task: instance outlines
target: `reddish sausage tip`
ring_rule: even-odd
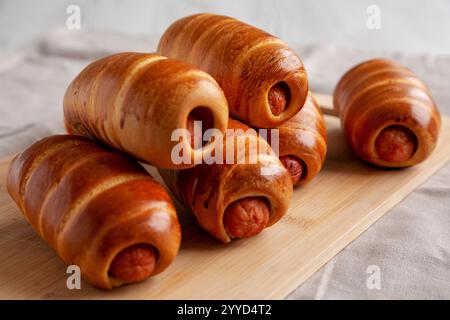
[[[297,184],[304,175],[306,171],[306,169],[305,165],[303,161],[293,156],[289,155],[285,156],[280,157],[280,160],[284,166],[289,172],[292,178],[294,184]]]
[[[416,136],[412,133],[410,129],[402,126],[391,126],[384,129],[379,135],[376,140],[375,144],[376,150],[380,158],[386,161],[391,162],[403,162],[409,160],[415,151],[417,143]]]
[[[109,271],[110,275],[121,280],[133,282],[140,281],[150,276],[154,271],[157,258],[156,250],[151,245],[145,244],[135,244],[123,250],[118,254],[116,256],[111,264]]]
[[[272,112],[276,116],[280,115],[283,112],[287,105],[290,97],[289,88],[285,82],[280,82],[275,85],[271,87],[268,93],[268,102]]]
[[[269,220],[269,208],[263,197],[248,197],[236,201],[229,205],[224,214],[224,225],[230,236],[234,238],[242,238],[254,236],[262,231],[266,226]]]

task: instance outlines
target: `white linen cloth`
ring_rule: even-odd
[[[286,298],[291,299],[376,299],[380,298],[397,299],[417,298],[421,299],[438,298],[450,299],[450,162],[423,185],[416,190],[341,252]],[[122,51],[151,51],[156,48],[157,37],[132,37],[119,34],[100,32],[85,33],[78,31],[56,30],[49,34],[32,50],[23,53],[0,57],[0,158],[20,151],[38,139],[47,135],[64,132],[62,109],[62,101],[65,90],[71,80],[88,62],[105,55]],[[389,54],[340,50],[329,46],[318,45],[296,48],[303,59],[307,69],[311,88],[317,92],[331,93],[339,77],[349,68],[360,61],[377,56],[392,57],[405,64],[416,72],[430,87],[442,113],[450,115],[450,56],[430,56],[426,55],[406,57],[400,54]],[[380,289],[368,289],[367,282],[372,267],[380,271]]]

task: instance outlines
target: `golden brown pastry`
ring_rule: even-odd
[[[181,238],[180,228],[174,207],[166,190],[147,173],[139,164],[122,154],[103,148],[86,138],[67,135],[56,135],[40,140],[15,157],[9,170],[7,181],[8,191],[26,218],[38,233],[58,254],[66,263],[79,265],[83,278],[97,287],[108,289],[127,283],[139,281],[161,272],[171,264],[177,254]]]
[[[266,141],[256,134],[254,130],[235,120],[229,119],[229,129],[240,130],[225,136],[223,148],[217,152],[223,155],[224,164],[216,163],[209,164],[205,163],[187,170],[159,170],[163,179],[184,206],[194,214],[202,227],[222,242],[227,243],[233,238],[243,238],[255,235],[278,221],[287,212],[293,189],[292,179],[277,157],[272,151]]]
[[[309,93],[307,100],[301,111],[292,118],[279,127],[279,156],[281,161],[290,173],[293,179],[294,185],[299,185],[310,181],[319,173],[324,163],[327,150],[327,142],[325,122],[321,111],[311,93]]]
[[[385,167],[406,167],[414,165],[426,159],[436,146],[441,124],[440,114],[431,95],[430,91],[410,70],[396,62],[384,59],[374,59],[362,63],[349,70],[340,80],[334,92],[334,106],[336,111],[340,116],[342,125],[347,139],[354,152],[362,159],[378,166]]]
[[[167,168],[185,168],[194,166],[194,158],[213,148],[213,142],[201,148],[191,146],[191,139],[184,134],[183,144],[190,160],[179,163],[173,161],[172,151],[179,142],[172,134],[178,129],[188,129],[193,121],[198,120],[202,121],[202,129],[216,128],[221,131],[226,130],[228,118],[227,102],[222,90],[211,76],[187,63],[170,59],[154,54],[133,53],[129,52],[112,55],[91,63],[73,80],[66,92],[64,99],[64,111],[66,127],[69,133],[95,138],[140,160],[156,166]]]
[[[197,14],[180,19],[175,22],[166,30],[161,39],[158,48],[158,52],[167,57],[184,60],[192,63],[213,76],[225,92],[228,102],[231,116],[237,118],[254,127],[267,128],[273,128],[284,122],[298,112],[305,102],[308,90],[307,76],[302,62],[295,52],[279,39],[261,30],[233,18],[210,14]]]

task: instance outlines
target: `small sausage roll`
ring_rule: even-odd
[[[321,111],[311,93],[309,93],[307,100],[301,111],[292,118],[279,127],[279,156],[281,161],[291,174],[295,186],[308,182],[313,179],[320,171],[324,163],[327,150],[327,140],[325,122]]]
[[[261,30],[233,18],[210,14],[197,14],[180,19],[173,23],[164,33],[159,43],[158,52],[165,56],[190,62],[212,75],[223,89],[227,97],[231,116],[240,119],[252,127],[271,128],[276,127],[287,120],[299,111],[306,99],[308,90],[307,76],[302,62],[295,52],[279,39]]]
[[[277,222],[287,211],[292,194],[293,186],[291,177],[265,140],[260,137],[254,130],[235,120],[229,119],[229,128],[234,132],[228,131],[223,140],[223,146],[222,150],[216,149],[216,153],[222,153],[224,164],[216,163],[209,164],[205,163],[187,170],[159,170],[163,179],[184,206],[190,210],[196,217],[200,225],[211,234],[224,243],[230,242],[232,238],[243,238],[253,236]]]
[[[405,67],[393,61],[382,59],[374,59],[362,63],[349,70],[340,80],[334,92],[334,108],[339,115],[348,142],[354,151],[361,159],[381,167],[406,167],[414,165],[426,159],[436,146],[441,124],[440,114],[434,102],[430,91],[417,77],[414,73]]]
[[[10,167],[7,179],[7,189],[23,214],[36,231],[58,254],[66,263],[78,265],[84,278],[90,283],[100,288],[109,289],[127,283],[139,281],[161,272],[171,264],[177,254],[181,239],[181,232],[174,206],[166,190],[157,182],[137,163],[124,155],[103,148],[86,138],[67,135],[57,135],[42,139],[15,157]]]
[[[69,133],[95,138],[144,162],[164,168],[184,168],[194,166],[194,160],[214,147],[213,143],[199,148],[193,145],[185,130],[179,130],[183,135],[184,150],[189,153],[188,158],[192,161],[175,162],[172,158],[172,151],[179,142],[177,137],[172,136],[176,129],[190,129],[194,121],[202,121],[202,131],[213,128],[223,131],[227,128],[228,114],[227,102],[222,90],[211,76],[187,63],[170,59],[154,54],[133,53],[129,52],[112,55],[89,64],[69,85],[64,98],[64,111],[66,127]]]

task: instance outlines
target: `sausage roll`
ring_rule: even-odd
[[[174,206],[166,190],[157,182],[136,162],[123,155],[101,147],[87,138],[67,135],[57,135],[42,139],[15,157],[8,172],[7,183],[7,190],[26,218],[36,231],[58,254],[66,263],[78,265],[84,278],[97,287],[108,289],[127,283],[139,281],[161,272],[168,267],[175,258],[179,248],[181,237],[180,228]]]
[[[177,129],[191,129],[194,121],[201,121],[203,131],[213,128],[223,131],[227,128],[228,114],[227,102],[222,90],[211,76],[187,63],[170,59],[154,54],[133,53],[129,52],[112,55],[89,64],[69,85],[64,98],[64,111],[66,127],[69,133],[95,138],[144,162],[164,168],[181,168],[192,167],[196,158],[213,147],[212,143],[201,148],[191,144],[192,139],[187,136],[189,131],[180,130],[184,145],[183,150],[188,153],[188,161],[177,162],[172,159],[172,150],[179,143],[179,139],[173,136]]]
[[[279,156],[281,161],[291,174],[295,186],[308,182],[313,179],[320,171],[324,163],[327,150],[327,142],[325,122],[321,111],[311,93],[309,93],[307,100],[301,111],[292,118],[279,127]]]
[[[229,119],[229,128],[234,131],[227,131],[227,135],[223,139],[223,147],[220,151],[216,148],[216,155],[220,153],[223,157],[223,164],[219,163],[203,164],[187,170],[159,170],[163,179],[184,206],[190,210],[196,217],[200,225],[211,234],[224,243],[228,242],[233,238],[243,238],[252,236],[257,234],[265,228],[274,224],[286,213],[291,198],[293,186],[292,179],[266,141],[256,134],[256,131],[235,120]]]
[[[360,64],[348,71],[340,80],[334,92],[334,103],[335,111],[339,114],[346,137],[354,152],[362,159],[378,166],[385,167],[406,167],[414,165],[426,159],[436,146],[441,124],[440,114],[431,95],[430,91],[417,77],[414,73],[403,66],[393,61],[382,59],[374,59]]]
[[[295,52],[279,39],[261,30],[232,18],[210,14],[197,14],[180,19],[173,23],[164,33],[159,43],[158,52],[163,55],[172,58],[181,59],[192,63],[210,74],[215,78],[226,94],[231,115],[254,127],[269,128],[275,127],[286,121],[300,110],[306,100],[308,89],[307,75],[302,62]]]

